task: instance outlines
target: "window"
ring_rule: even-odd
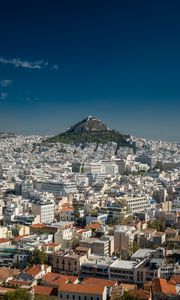
[[[78,299],[81,300],[81,296],[79,296]]]
[[[73,300],[75,299],[75,295],[72,296]]]
[[[67,293],[66,298],[69,299],[69,295]]]
[[[87,296],[84,296],[84,300],[87,300]]]
[[[97,297],[96,300],[99,300],[99,297]]]
[[[60,298],[62,298],[62,294],[60,294]]]

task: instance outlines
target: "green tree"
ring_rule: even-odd
[[[35,249],[32,253],[32,254],[29,258],[28,262],[29,266],[31,266],[35,264],[45,264],[47,261],[47,256],[45,252],[38,249]]]
[[[20,226],[16,225],[12,228],[12,233],[14,237],[17,237],[19,234],[19,227]]]
[[[74,249],[79,246],[79,238],[78,237],[74,237],[72,241],[72,248]]]
[[[18,289],[13,292],[8,292],[4,297],[5,300],[31,300],[32,298],[32,294],[30,294],[30,292],[26,289]]]
[[[119,300],[138,300],[138,298],[130,293],[129,292],[125,292],[122,296],[120,296]]]
[[[148,228],[149,228],[156,229],[154,230],[161,232],[159,231],[164,231],[166,227],[165,220],[160,218],[152,221],[150,221],[148,223]]]
[[[139,248],[139,247],[138,243],[134,241],[132,247],[132,253],[135,253]]]
[[[77,226],[80,227],[85,227],[86,225],[86,218],[84,217],[80,217],[82,218],[78,218],[76,222]]]

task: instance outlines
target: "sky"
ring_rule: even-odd
[[[85,0],[38,0],[2,0],[0,6],[0,131],[8,131],[20,134],[38,134],[47,135],[60,133],[90,114],[100,119],[110,128],[137,136],[176,141],[180,142],[180,1],[153,0],[149,1],[141,0]]]

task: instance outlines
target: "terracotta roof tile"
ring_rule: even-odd
[[[0,270],[0,280],[4,281],[8,279],[8,278],[16,275],[20,273],[20,270],[16,269],[10,269],[5,267],[1,267]]]
[[[25,286],[31,286],[32,282],[32,281],[18,280],[13,279],[15,280],[10,280],[9,279],[8,284],[12,285]]]
[[[36,295],[44,295],[49,296],[53,294],[53,288],[51,287],[40,286],[34,285],[36,286],[33,286],[35,296]]]
[[[18,241],[27,237],[30,237],[34,235],[23,235],[21,236],[17,236],[13,238],[14,241]]]
[[[63,284],[59,286],[59,290],[60,292],[64,292],[69,293],[67,292],[74,293],[79,293],[86,294],[91,294],[102,295],[102,294],[104,291],[104,287],[100,285],[101,286],[96,285],[92,285],[74,284]]]
[[[40,229],[44,229],[45,225],[41,223],[37,224],[33,224],[32,223],[31,228]]]
[[[84,278],[82,282],[81,282],[82,284],[91,285],[100,285],[106,287],[104,286],[108,287],[112,287],[116,285],[117,285],[117,281],[103,279],[97,278],[93,278],[93,277],[91,278]]]
[[[101,225],[100,223],[91,223],[93,224],[89,224],[87,227],[87,228],[94,229],[98,229],[102,226]]]
[[[0,243],[7,243],[11,241],[9,239],[1,238],[0,239]]]
[[[174,282],[176,283],[174,284],[180,284],[180,275],[175,275],[171,277],[171,281]]]
[[[56,281],[55,279],[52,283],[57,286],[60,286],[61,284],[70,283],[74,283],[78,278],[79,277],[71,276],[61,275],[61,277],[59,277]]]
[[[58,273],[48,272],[50,273],[48,273],[42,277],[42,280],[47,282],[51,282],[58,279],[58,278],[62,276]]]
[[[41,272],[43,266],[44,270],[50,266],[46,265],[42,265],[38,264],[39,265],[35,265],[25,270],[25,273],[32,276],[36,276],[37,274]]]
[[[152,283],[152,288],[153,294],[158,294],[160,293],[170,295],[176,295],[176,286],[174,284],[168,283],[166,279],[158,278],[156,279],[154,279]]]
[[[73,283],[79,278],[75,276],[64,275],[57,273],[56,273],[51,272],[43,276],[43,278],[42,278],[44,282],[46,282],[50,284],[50,283],[54,285],[55,286],[60,286],[58,285],[62,284],[70,282],[68,283]]]

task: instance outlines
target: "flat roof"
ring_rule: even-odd
[[[59,221],[61,222],[53,223],[46,225],[46,227],[59,227],[63,226],[72,225],[74,224],[74,222],[64,221]]]
[[[116,260],[110,267],[114,268],[125,269],[131,270],[132,269],[137,265],[137,262],[125,260]]]
[[[133,258],[143,258],[147,256],[149,254],[147,253],[151,253],[155,251],[155,250],[150,249],[146,248],[144,249],[139,249],[130,257]]]

